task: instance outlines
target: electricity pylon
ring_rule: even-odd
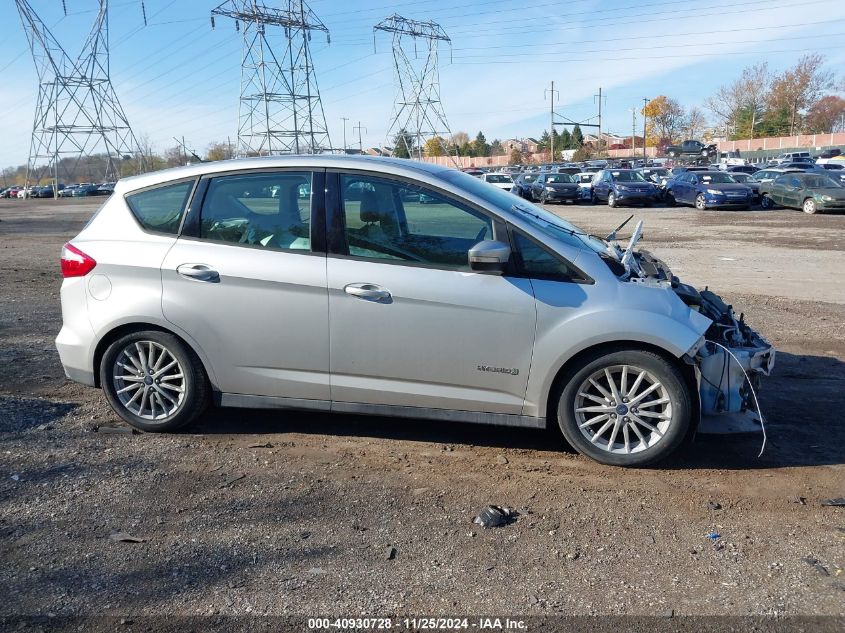
[[[243,156],[314,153],[331,150],[331,144],[311,56],[310,46],[312,31],[323,31],[330,43],[329,31],[303,0],[280,0],[281,8],[269,7],[259,0],[228,0],[211,11],[212,28],[216,15],[235,19],[236,29],[242,32],[243,42],[237,154]],[[285,36],[273,38],[269,27],[279,27]]]
[[[32,53],[39,85],[27,174],[27,183],[38,182],[49,172],[52,176],[54,188],[58,185],[61,169],[67,175],[76,175],[81,163],[102,156],[104,164],[97,169],[104,180],[117,180],[121,174],[121,160],[128,160],[136,153],[138,145],[110,79],[108,24],[108,0],[98,0],[99,8],[90,32],[77,59],[72,59],[26,0],[15,0]],[[76,156],[69,165],[62,159]],[[88,173],[94,175],[90,163]]]
[[[423,158],[426,141],[432,138],[443,138],[451,135],[440,97],[438,58],[438,42],[447,42],[451,47],[451,40],[438,23],[412,20],[394,14],[374,26],[374,31],[382,31],[392,33],[392,46],[398,90],[391,121],[387,134],[387,147],[393,145],[393,155],[407,155],[417,158]],[[418,41],[425,47],[421,58],[418,54]],[[406,48],[413,44],[413,58]],[[442,152],[448,155],[448,150],[442,142]],[[397,136],[394,143],[392,135]]]

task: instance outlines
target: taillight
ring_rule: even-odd
[[[63,248],[61,255],[61,270],[64,278],[77,277],[84,276],[94,269],[97,264],[95,260],[68,242]]]

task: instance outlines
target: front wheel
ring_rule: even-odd
[[[697,194],[695,201],[695,205],[696,209],[701,210],[706,210],[706,202],[704,194]]]
[[[811,198],[807,198],[804,202],[802,206],[804,213],[811,214],[815,214],[817,211],[817,207],[816,202]]]
[[[209,394],[207,378],[201,363],[194,353],[174,335],[158,331],[142,331],[129,334],[115,341],[107,348],[100,365],[100,380],[106,397],[113,410],[132,426],[145,431],[158,432],[173,431],[186,425],[202,413],[208,404]]]
[[[658,354],[642,350],[621,350],[610,352],[598,352],[584,359],[570,373],[557,403],[558,422],[564,437],[579,452],[603,464],[622,466],[642,466],[665,459],[681,445],[691,425],[693,397],[679,368]]]

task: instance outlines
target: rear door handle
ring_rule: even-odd
[[[344,292],[348,294],[365,300],[384,303],[389,303],[392,298],[391,292],[375,284],[367,283],[353,283],[344,287]]]
[[[182,264],[175,269],[179,275],[197,281],[216,283],[220,282],[220,276],[218,272],[206,264]]]

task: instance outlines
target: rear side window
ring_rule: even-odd
[[[125,196],[127,204],[138,222],[145,230],[162,233],[177,234],[195,181],[190,180],[143,191]]]

